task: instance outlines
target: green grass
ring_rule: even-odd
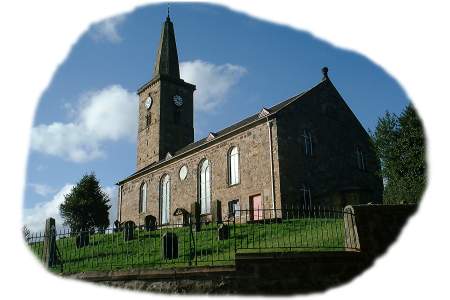
[[[303,219],[285,220],[281,223],[261,224],[230,224],[230,237],[225,240],[218,240],[217,225],[202,226],[201,231],[190,234],[189,227],[166,228],[151,232],[140,230],[134,230],[134,240],[124,241],[124,233],[94,234],[90,235],[90,242],[89,246],[77,249],[75,243],[75,237],[69,235],[59,236],[57,246],[63,262],[63,272],[70,272],[112,270],[131,268],[152,267],[157,268],[218,265],[233,265],[236,251],[240,253],[267,252],[312,251],[343,250],[344,246],[344,232],[342,219],[324,218],[318,219]],[[176,234],[178,238],[178,259],[163,259],[162,254],[162,246],[161,237],[168,231]],[[30,243],[33,252],[40,257],[43,247],[43,242]],[[57,265],[56,270],[61,268]]]

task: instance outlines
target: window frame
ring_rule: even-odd
[[[147,209],[147,183],[144,181],[143,181],[140,186],[139,191],[138,210],[139,214],[143,214],[146,213]]]
[[[199,163],[198,172],[198,202],[200,205],[200,214],[204,215],[205,214],[211,214],[211,162],[205,158]],[[203,167],[206,162],[207,164],[205,168]],[[203,183],[203,177],[205,181]]]
[[[228,217],[236,217],[236,212],[238,210],[240,210],[240,203],[239,199],[234,199],[229,201],[228,202]],[[236,209],[236,204],[238,207],[238,209]],[[237,216],[238,217],[239,217],[239,213]]]
[[[161,224],[169,224],[170,222],[170,217],[171,195],[171,190],[170,192],[171,184],[171,179],[169,175],[168,174],[164,174],[161,178],[159,187],[160,191],[160,210],[159,208],[160,214],[160,220]],[[164,215],[167,219],[165,221]],[[166,205],[163,204],[166,203]]]
[[[367,166],[364,152],[362,151],[360,146],[357,145],[356,148],[356,157],[358,170],[359,169],[363,171],[367,171]]]
[[[313,147],[312,134],[310,130],[306,128],[305,128],[302,135],[303,139],[304,152],[305,156],[312,156],[313,154]]]
[[[301,194],[300,195],[300,199],[299,203],[302,204],[305,210],[308,209],[312,209],[312,200],[311,191],[310,187],[304,184],[303,183],[300,189]]]
[[[227,153],[227,180],[228,186],[232,186],[237,185],[240,183],[240,150],[238,146],[231,146]],[[236,153],[232,154],[235,149]],[[234,178],[236,181],[231,180]],[[234,169],[236,168],[237,170]]]

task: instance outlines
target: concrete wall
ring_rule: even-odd
[[[282,201],[284,205],[303,205],[300,201],[300,186],[305,185],[311,189],[312,205],[334,207],[342,207],[346,205],[373,202],[381,203],[382,183],[381,178],[375,175],[379,169],[379,164],[370,142],[370,138],[358,120],[329,80],[325,80],[305,93],[300,100],[289,105],[279,113],[277,119]],[[311,133],[313,148],[312,155],[306,155],[303,133],[306,128]],[[358,166],[356,152],[357,145],[364,154],[366,165],[366,170],[361,170]]]
[[[239,199],[241,209],[249,209],[249,197],[256,194],[262,194],[264,207],[271,208],[272,204],[271,185],[271,178],[268,125],[262,119],[260,124],[250,128],[245,128],[239,133],[229,138],[220,138],[216,141],[212,141],[202,149],[170,160],[163,165],[123,184],[122,191],[121,211],[120,221],[132,220],[137,224],[144,224],[144,217],[149,214],[159,217],[160,179],[167,173],[170,177],[171,198],[170,213],[171,217],[170,222],[181,222],[173,214],[176,208],[183,208],[190,212],[190,204],[198,200],[198,171],[200,162],[204,159],[209,159],[211,166],[211,201],[220,200],[222,204],[222,216],[228,216],[228,202],[235,199]],[[230,186],[227,179],[227,153],[232,146],[237,146],[239,150],[240,180],[239,184]],[[278,172],[278,163],[276,159],[278,150],[276,142],[276,122],[272,127],[272,134],[274,165],[275,191],[276,199],[280,199]],[[144,180],[147,184],[147,212],[138,214],[139,194],[139,189]],[[179,170],[184,165],[188,166],[188,177],[182,182],[179,177]]]

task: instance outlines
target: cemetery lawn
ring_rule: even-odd
[[[166,268],[196,266],[234,265],[235,253],[287,252],[310,251],[330,251],[343,250],[345,237],[343,220],[332,218],[319,218],[315,219],[300,219],[284,220],[280,223],[262,224],[229,224],[229,239],[219,240],[217,225],[204,225],[199,232],[190,232],[189,227],[179,227],[159,229],[155,231],[135,230],[133,240],[124,241],[124,232],[110,233],[97,233],[89,235],[89,245],[81,248],[76,247],[76,237],[66,233],[58,234],[57,242],[58,254],[63,262],[54,268],[54,272],[74,273],[74,272],[114,270],[136,268]],[[166,232],[174,232],[178,239],[178,257],[173,259],[164,258],[162,238]],[[42,257],[43,247],[43,241],[28,244],[38,257]]]

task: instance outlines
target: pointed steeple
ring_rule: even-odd
[[[179,64],[174,30],[173,25],[168,14],[162,30],[161,35],[159,47],[157,54],[156,63],[154,69],[153,77],[155,78],[159,75],[164,75],[172,77],[170,78],[180,79]]]

